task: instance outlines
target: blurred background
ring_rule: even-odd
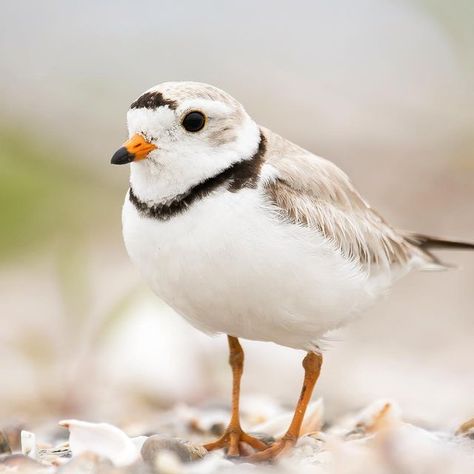
[[[127,187],[128,168],[110,166],[110,156],[126,138],[125,115],[129,104],[146,89],[165,80],[194,80],[212,83],[236,96],[257,121],[342,167],[369,202],[399,228],[474,241],[474,3],[470,0],[363,0],[240,2],[104,1],[85,0],[78,2],[24,0],[3,3],[0,21],[0,329],[0,420],[33,420],[71,416],[110,421],[125,415],[138,418],[180,402],[199,404],[213,398],[228,403],[231,389],[225,337],[210,338],[191,328],[149,291],[126,255],[121,236],[121,207]],[[406,417],[436,428],[452,428],[474,415],[474,254],[451,253],[442,257],[462,268],[457,271],[411,275],[396,286],[391,295],[349,328],[332,335],[316,396],[324,397],[328,418],[365,405],[382,396],[397,399]],[[293,405],[300,388],[302,353],[271,344],[244,342],[247,365],[243,385],[244,401],[277,399]]]

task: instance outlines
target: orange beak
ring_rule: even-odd
[[[157,146],[145,140],[143,136],[139,134],[135,134],[128,140],[116,151],[111,160],[111,164],[124,164],[145,159],[151,151],[157,148]]]

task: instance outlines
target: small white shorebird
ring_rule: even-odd
[[[255,460],[270,459],[293,446],[298,437],[305,410],[320,372],[322,357],[318,343],[327,331],[341,326],[366,309],[399,278],[414,270],[442,269],[444,265],[431,251],[436,248],[474,249],[474,244],[453,242],[395,230],[362,199],[343,172],[332,163],[303,149],[254,122],[239,102],[214,86],[191,82],[167,82],[150,89],[132,103],[128,112],[129,140],[113,155],[112,164],[131,163],[130,186],[123,209],[123,234],[128,253],[156,294],[196,327],[208,333],[228,334],[233,381],[231,422],[223,437],[205,446],[208,450],[226,448],[229,456],[239,456],[242,442],[258,451],[249,458]],[[304,382],[292,422],[285,436],[270,446],[242,431],[239,420],[239,395],[244,356],[237,337],[275,343],[307,351],[303,364],[305,372]]]

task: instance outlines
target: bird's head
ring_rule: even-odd
[[[224,92],[210,85],[192,82],[166,82],[148,90],[132,103],[127,114],[129,138],[113,156],[111,162],[115,164],[131,163],[131,183],[136,193],[144,200],[152,200],[165,199],[184,192],[191,187],[217,174],[237,162],[250,158],[259,146],[259,128],[246,112],[240,103]]]

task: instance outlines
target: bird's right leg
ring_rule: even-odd
[[[319,377],[322,363],[322,354],[311,352],[306,355],[303,361],[303,365],[305,373],[303,385],[293,418],[289,427],[286,433],[281,439],[277,441],[270,447],[264,450],[249,456],[245,460],[251,462],[271,461],[284,453],[289,451],[295,445],[300,434],[303,419],[315,385]]]
[[[243,371],[244,353],[240,344],[237,338],[232,336],[228,336],[229,352],[230,350],[229,361],[232,371],[233,376],[232,399],[232,410],[230,422],[222,437],[216,441],[205,444],[203,447],[209,451],[222,448],[226,448],[228,457],[236,457],[240,455],[240,443],[244,443],[259,451],[269,447],[262,441],[245,433],[242,429],[240,423],[239,403],[240,401],[240,383]]]

